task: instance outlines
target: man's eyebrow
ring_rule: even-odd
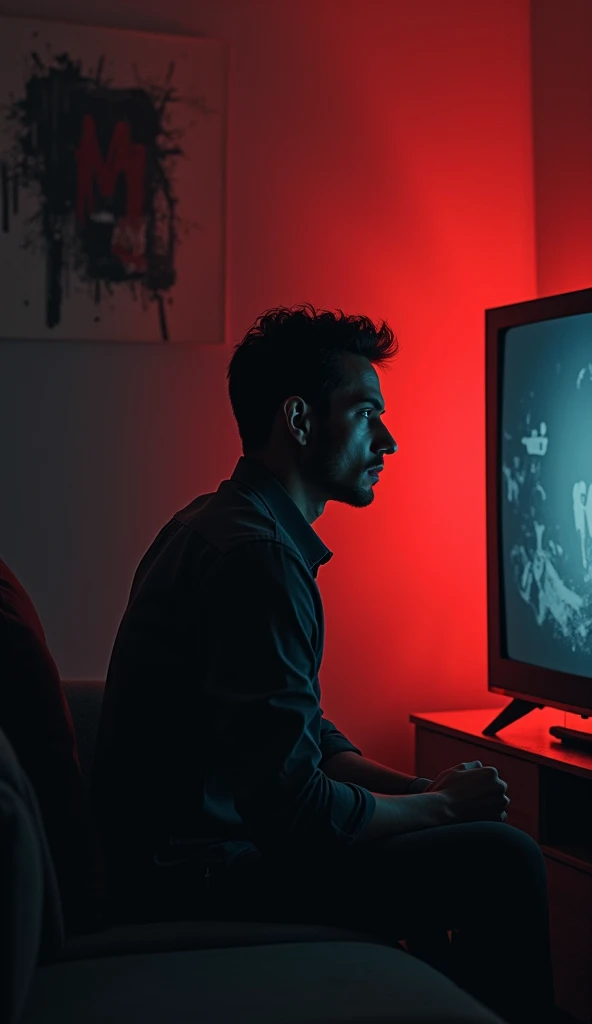
[[[354,407],[365,405],[370,405],[382,414],[386,411],[379,400],[370,396],[366,396],[354,395],[352,401],[352,407]]]

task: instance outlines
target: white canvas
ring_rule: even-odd
[[[218,41],[189,37],[167,36],[13,18],[0,19],[0,339],[175,343],[224,343],[224,283],[226,80],[226,48]]]

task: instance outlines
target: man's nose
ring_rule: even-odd
[[[398,445],[394,438],[390,435],[388,435],[388,439],[385,443],[382,449],[386,454],[392,454],[396,453],[398,449]]]

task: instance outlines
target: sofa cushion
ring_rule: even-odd
[[[9,1024],[18,1021],[37,965],[55,960],[61,951],[64,938],[61,904],[53,864],[43,826],[40,811],[33,789],[4,733],[0,730],[0,1020]]]
[[[100,870],[96,842],[84,793],[72,718],[62,690],[58,669],[48,647],[42,625],[31,598],[10,568],[0,558],[0,723],[36,793],[56,871],[68,933],[84,929],[95,922],[101,894]]]
[[[42,962],[56,959],[62,948],[64,940],[64,926],[62,908],[53,861],[49,848],[37,799],[30,782],[4,732],[0,728],[0,781],[5,797],[0,814],[0,843],[2,847],[2,867],[0,871],[0,887],[4,895],[0,899],[0,914],[4,928],[9,919],[17,935],[24,924],[27,928],[27,921],[20,921],[21,917],[30,917],[28,924],[32,925],[37,915],[42,923],[36,956]],[[41,875],[41,893],[38,910],[33,908],[33,899],[38,886],[33,874]],[[37,859],[41,867],[35,872],[25,869],[24,864]],[[19,807],[24,810],[27,821],[16,826],[14,818],[22,817]],[[31,853],[29,837],[30,832],[34,833],[35,851]],[[10,948],[20,943],[14,936],[5,948]],[[8,797],[10,793],[15,794],[12,806]],[[18,837],[25,837],[20,846]],[[0,955],[0,967],[4,961]],[[5,945],[0,941],[0,950]]]
[[[37,966],[41,937],[43,910],[43,867],[41,853],[36,838],[35,829],[23,800],[16,791],[0,778],[0,941],[2,949],[10,950],[11,955],[0,956],[0,1021],[15,1024],[18,1020]]]
[[[377,943],[376,937],[348,929],[326,926],[300,924],[234,921],[184,920],[180,921],[146,923],[111,927],[89,934],[74,936],[66,942],[61,952],[61,960],[74,960],[110,956],[183,950],[188,949],[222,948],[277,943],[348,941]]]
[[[369,943],[304,943],[135,955],[61,963],[38,970],[21,1024],[125,1024],[136,1020],[146,1024],[279,1024],[446,1024],[501,1024],[501,1020],[439,973],[403,952]]]

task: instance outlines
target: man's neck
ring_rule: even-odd
[[[280,482],[302,513],[310,526],[321,515],[324,510],[324,502],[315,502],[308,493],[306,487],[298,473],[282,453],[266,452],[246,456],[264,467]]]

